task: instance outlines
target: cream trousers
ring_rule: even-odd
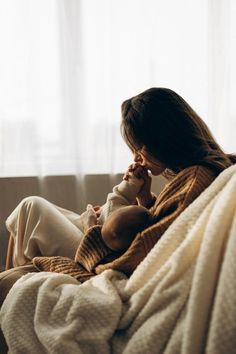
[[[14,238],[14,245],[13,258],[12,260],[13,266],[20,266],[30,263],[33,257],[42,255],[45,256],[56,256],[58,255],[72,258],[73,260],[77,248],[83,236],[82,232],[79,228],[79,215],[71,211],[61,208],[38,196],[32,196],[23,199],[11,214],[6,221],[6,226],[7,228]]]

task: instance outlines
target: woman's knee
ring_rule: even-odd
[[[38,272],[38,271],[34,265],[30,264],[31,265],[27,265],[14,268],[4,271],[0,273],[0,308],[12,286],[13,286],[16,281],[24,275],[33,272]]]
[[[13,211],[6,221],[6,225],[10,232],[16,233],[16,229],[19,219],[24,220],[30,216],[31,218],[34,217],[38,218],[40,217],[42,219],[47,214],[49,202],[43,198],[38,196],[31,196],[24,198],[17,206]]]
[[[25,198],[16,206],[16,207],[9,216],[6,221],[6,225],[8,230],[12,233],[15,234],[17,231],[18,224],[19,218],[23,218],[23,220],[31,213],[37,216],[41,216],[44,212],[46,203],[50,203],[41,197],[37,196],[30,196]]]
[[[33,209],[37,211],[38,209],[41,213],[41,211],[45,210],[45,206],[49,204],[49,202],[45,199],[41,197],[37,196],[30,196],[25,198],[20,202],[19,206],[22,210],[22,208],[29,209]]]

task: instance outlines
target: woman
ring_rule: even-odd
[[[30,197],[23,200],[9,217],[6,223],[8,229],[15,238],[15,247],[13,261],[14,266],[29,264],[34,256],[66,256],[73,259],[76,252],[76,260],[85,270],[96,274],[108,268],[121,270],[127,274],[131,274],[169,226],[185,208],[197,198],[203,190],[208,187],[219,173],[236,162],[235,155],[225,153],[217,143],[206,125],[185,100],[172,90],[164,88],[151,88],[134,97],[127,100],[122,104],[122,114],[121,131],[125,141],[133,152],[134,162],[125,174],[124,179],[128,180],[130,175],[141,165],[145,169],[144,182],[137,196],[137,203],[147,208],[156,216],[156,224],[143,231],[126,252],[118,255],[111,252],[100,236],[99,226],[92,229],[91,236],[87,237],[85,242],[81,243],[82,235],[77,225],[78,215],[58,207],[39,197]],[[151,191],[151,179],[148,170],[155,176],[162,174],[171,180],[157,198]],[[94,252],[95,257],[92,263],[88,257],[89,252]],[[89,241],[96,239],[96,247]],[[40,262],[36,265],[40,268]]]

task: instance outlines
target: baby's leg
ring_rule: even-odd
[[[7,228],[14,238],[15,242],[13,256],[13,265],[18,266],[30,263],[34,256],[55,256],[59,255],[69,257],[73,259],[78,245],[84,235],[75,224],[79,216],[71,211],[61,208],[40,197],[33,196],[23,199],[20,203],[8,218],[6,222]]]

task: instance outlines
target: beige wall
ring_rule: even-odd
[[[8,237],[8,233],[5,227],[5,220],[11,212],[22,199],[28,196],[33,195],[41,196],[47,199],[51,202],[63,207],[79,213],[83,211],[88,203],[95,205],[104,203],[107,193],[111,190],[113,186],[121,181],[122,175],[115,175],[111,176],[107,175],[88,175],[83,178],[75,176],[53,176],[41,178],[33,177],[0,178],[0,264],[1,270],[5,262],[6,250]],[[152,190],[158,194],[165,183],[165,179],[158,177],[153,180],[153,186]]]

